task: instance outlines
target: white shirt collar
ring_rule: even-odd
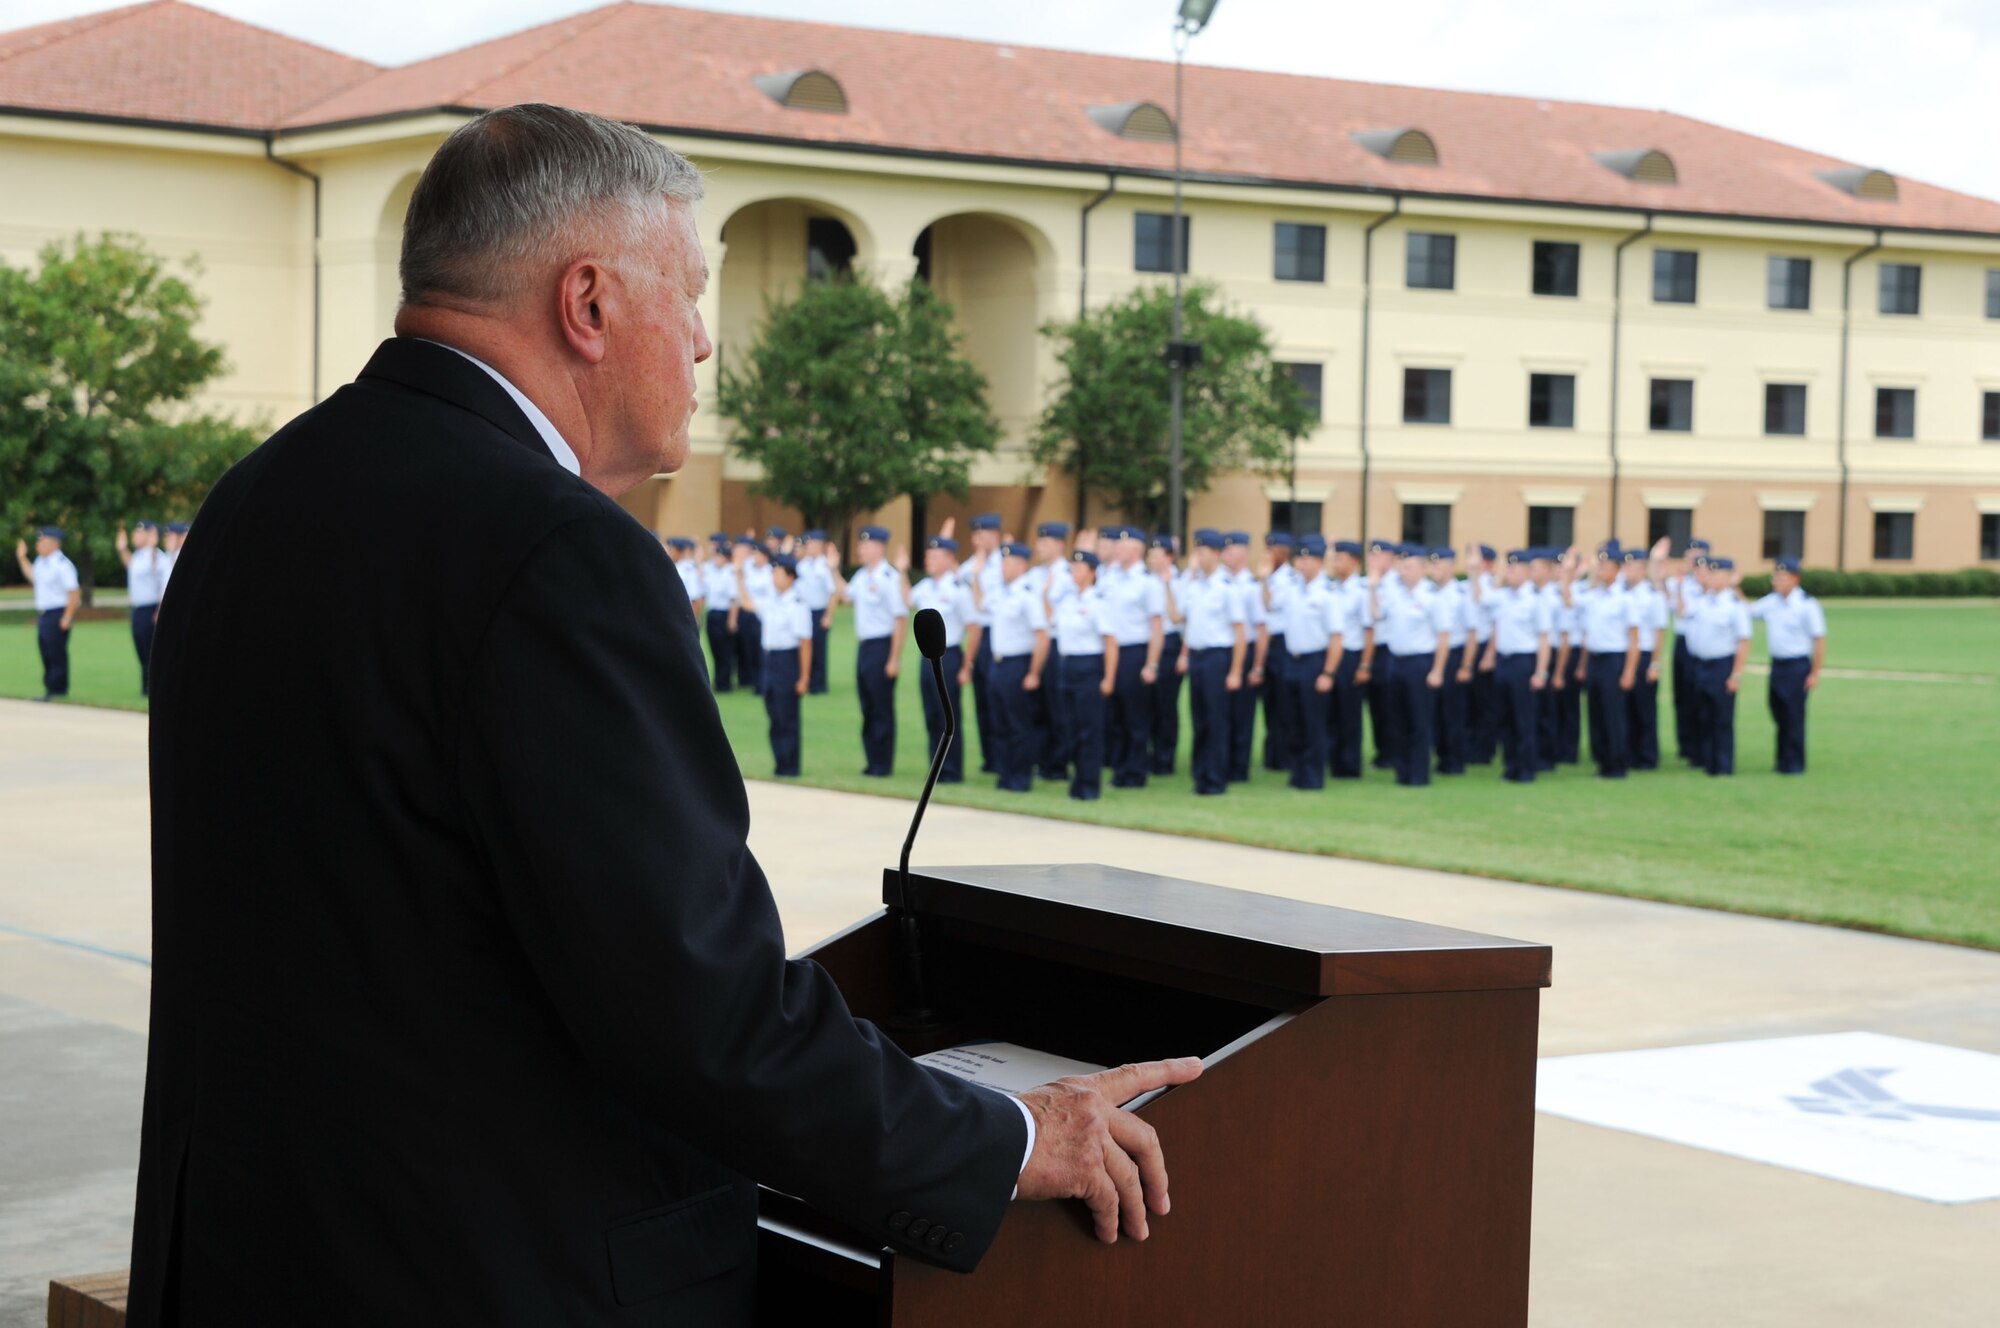
[[[509,380],[490,365],[462,350],[442,342],[430,342],[450,349],[483,370],[504,390],[527,417],[556,461],[571,474],[580,476],[580,464],[577,456],[545,414]]]

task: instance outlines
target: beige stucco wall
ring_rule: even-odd
[[[1871,232],[1819,226],[1657,216],[1648,235],[1640,213],[1409,198],[1394,217],[1387,197],[1199,183],[1187,188],[1192,273],[1270,328],[1279,359],[1323,365],[1322,424],[1299,446],[1299,498],[1323,503],[1328,534],[1362,534],[1364,229],[1375,224],[1367,366],[1367,533],[1398,535],[1404,501],[1451,501],[1457,539],[1521,543],[1529,504],[1573,500],[1580,541],[1611,532],[1613,255],[1626,240],[1616,418],[1618,534],[1642,537],[1648,505],[1692,505],[1698,531],[1753,560],[1761,550],[1762,512],[1776,503],[1806,510],[1807,561],[1830,565],[1839,554],[1841,265],[1875,240]],[[1164,276],[1133,272],[1133,213],[1171,208],[1169,183],[1123,177],[1090,216],[1086,274],[1081,208],[1107,186],[1104,175],[664,136],[708,175],[697,225],[715,278],[701,308],[724,358],[754,341],[764,298],[803,279],[806,218],[839,217],[857,240],[856,266],[892,288],[912,275],[917,237],[933,226],[932,281],[956,305],[968,352],[989,378],[1004,444],[977,466],[969,499],[930,498],[928,521],[996,509],[1014,529],[1078,513],[1073,485],[1030,465],[1024,448],[1057,370],[1036,326],[1075,315],[1085,279],[1093,308]],[[47,238],[103,228],[135,231],[172,256],[200,255],[209,334],[227,346],[233,369],[213,400],[281,420],[308,402],[312,365],[311,185],[266,160],[259,140],[0,117],[0,255],[21,263]],[[1873,501],[1916,506],[1915,567],[1958,567],[1976,561],[1979,513],[2000,500],[2000,445],[1978,440],[1980,392],[2000,390],[2000,322],[1983,316],[1984,272],[2000,265],[2000,239],[1886,235],[1884,250],[1854,261],[1847,408],[1848,565],[1872,566]],[[351,378],[392,324],[401,212],[417,172],[456,119],[444,115],[281,138],[274,150],[322,177],[319,372],[324,392]],[[700,372],[689,467],[627,496],[626,506],[663,533],[797,523],[797,516],[755,494],[756,469],[726,454],[712,362]],[[1239,476],[1192,500],[1190,522],[1262,530],[1283,478]],[[1274,281],[1272,225],[1281,220],[1327,227],[1324,283]],[[1404,287],[1405,244],[1412,230],[1457,235],[1457,288],[1441,292]],[[1442,426],[1401,423],[1403,369],[1451,369],[1453,420]],[[1567,239],[1583,248],[1577,298],[1530,294],[1532,243]],[[1652,251],[1663,246],[1700,252],[1699,302],[1689,307],[1651,302]],[[1576,375],[1574,428],[1527,426],[1528,376],[1536,371]],[[1648,428],[1649,378],[1695,381],[1694,432],[1657,434]],[[1765,308],[1766,261],[1774,254],[1814,260],[1811,310]],[[1875,311],[1881,261],[1923,264],[1923,313],[1914,319]],[[1809,392],[1805,437],[1762,434],[1764,384],[1802,382]],[[1877,386],[1916,388],[1918,437],[1892,441],[1872,437]],[[902,533],[908,503],[873,514]],[[1092,500],[1089,521],[1117,517]]]

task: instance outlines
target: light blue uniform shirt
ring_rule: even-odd
[[[1105,637],[1112,634],[1106,624],[1109,607],[1100,587],[1093,585],[1089,590],[1068,596],[1055,607],[1054,634],[1058,650],[1064,657],[1099,656],[1105,654]]]
[[[1176,567],[1168,578],[1160,581],[1167,600],[1163,626],[1164,634],[1175,635],[1182,633],[1184,621],[1184,610],[1181,603],[1182,591],[1191,573]]]
[[[156,547],[148,547],[133,551],[127,574],[129,600],[132,607],[141,608],[158,604],[164,592],[167,578],[168,561],[163,551]]]
[[[1184,615],[1184,645],[1190,650],[1232,647],[1236,641],[1236,628],[1247,623],[1241,595],[1226,571],[1218,569],[1211,575],[1190,573],[1181,589],[1181,605]]]
[[[1575,645],[1580,642],[1576,634],[1576,615],[1573,610],[1564,600],[1560,582],[1553,579],[1540,591],[1550,608],[1551,647],[1558,648],[1565,644]]]
[[[1751,616],[1765,623],[1769,653],[1773,661],[1808,657],[1812,654],[1815,641],[1826,636],[1825,618],[1820,602],[1797,586],[1786,597],[1770,592],[1749,609]]]
[[[1020,579],[1028,583],[1033,593],[1045,596],[1049,607],[1054,606],[1075,593],[1075,583],[1066,560],[1058,563],[1032,565]]]
[[[1266,582],[1270,593],[1270,602],[1267,608],[1267,629],[1274,635],[1285,635],[1284,621],[1277,612],[1277,607],[1281,601],[1287,600],[1292,592],[1303,587],[1306,578],[1289,561],[1273,570]]]
[[[762,647],[767,651],[793,650],[812,637],[812,610],[802,602],[795,585],[781,593],[774,592],[767,597],[753,594],[762,626]]]
[[[1287,652],[1294,656],[1325,655],[1337,630],[1341,599],[1340,592],[1322,575],[1308,582],[1295,573],[1291,583],[1279,589],[1273,576],[1272,632],[1282,634]]]
[[[1751,636],[1750,616],[1747,608],[1733,591],[1700,594],[1689,600],[1682,630],[1691,654],[1697,659],[1712,660],[1733,656],[1739,644]]]
[[[830,605],[836,580],[827,558],[822,555],[815,557],[805,557],[797,559],[797,579],[795,587],[803,604],[816,613],[822,613]]]
[[[989,631],[995,663],[1018,656],[1029,656],[1034,648],[1036,631],[1047,631],[1048,623],[1039,588],[1030,586],[1026,573],[1012,583],[1004,585],[996,600],[992,601],[992,621]]]
[[[1471,597],[1469,589],[1463,581],[1454,579],[1441,585],[1432,582],[1431,600],[1434,622],[1445,636],[1450,647],[1457,648],[1464,645],[1471,631]]]
[[[1503,656],[1532,655],[1538,651],[1541,637],[1552,632],[1552,612],[1546,598],[1528,582],[1517,588],[1502,588],[1490,593],[1488,598],[1493,608],[1496,653]]]
[[[945,625],[945,644],[948,649],[962,645],[966,625],[975,620],[971,591],[956,571],[943,580],[928,576],[914,586],[911,592],[911,607],[915,610],[930,608],[938,611]]]
[[[38,557],[32,562],[34,605],[37,612],[66,608],[69,593],[80,589],[80,582],[74,564],[59,549]]]
[[[1468,593],[1467,618],[1476,642],[1482,646],[1490,639],[1494,622],[1494,600],[1499,588],[1490,572],[1481,572],[1477,578],[1478,594],[1475,598],[1470,592],[1472,583],[1468,582]]]
[[[898,620],[908,613],[899,583],[902,574],[885,561],[858,570],[849,582],[847,592],[853,604],[856,636],[859,640],[867,641],[887,638],[898,630]]]
[[[1653,652],[1657,646],[1660,634],[1668,626],[1668,608],[1665,595],[1650,583],[1643,582],[1636,585],[1628,585],[1625,592],[1633,605],[1636,624],[1639,628],[1639,647],[1644,652]]]
[[[1368,630],[1373,626],[1373,617],[1370,610],[1368,589],[1365,577],[1358,571],[1336,585],[1338,599],[1336,611],[1337,628],[1341,632],[1344,651],[1359,651],[1364,647]]]
[[[736,603],[737,593],[733,564],[729,560],[717,561],[712,559],[702,565],[701,570],[707,611],[726,610]]]
[[[1252,570],[1247,567],[1232,575],[1224,568],[1221,574],[1229,578],[1240,599],[1248,638],[1254,644],[1257,626],[1268,626],[1268,613],[1263,596],[1263,586]]]
[[[759,565],[754,559],[745,564],[743,571],[743,580],[751,601],[758,606],[755,611],[761,619],[763,606],[777,598],[773,569],[768,562]]]
[[[960,579],[970,589],[976,581],[979,588],[979,598],[984,607],[976,607],[974,621],[983,627],[990,627],[992,620],[992,607],[996,604],[1004,586],[1001,556],[996,552],[987,556],[976,572],[971,560],[961,566],[959,573]]]
[[[1165,590],[1160,580],[1142,568],[1120,568],[1103,570],[1095,587],[1104,606],[1108,634],[1113,635],[1121,647],[1143,647],[1149,644],[1153,618],[1165,618],[1166,602]]]
[[[1630,631],[1636,624],[1635,604],[1627,595],[1622,585],[1615,582],[1608,588],[1592,584],[1574,590],[1574,608],[1583,645],[1590,653],[1624,653],[1631,647]]]
[[[1396,656],[1414,655],[1429,656],[1435,651],[1442,629],[1432,610],[1432,597],[1423,595],[1421,585],[1413,590],[1406,586],[1401,593],[1379,595],[1381,618],[1377,638]]]

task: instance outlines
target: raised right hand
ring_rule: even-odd
[[[1163,1216],[1169,1211],[1168,1178],[1157,1133],[1144,1119],[1120,1109],[1123,1103],[1153,1089],[1190,1082],[1203,1070],[1197,1057],[1124,1066],[1089,1076],[1066,1077],[1020,1094],[1036,1122],[1035,1147],[1019,1179],[1019,1198],[1031,1200],[1078,1198],[1089,1207],[1099,1240],[1115,1244],[1120,1230],[1137,1241],[1149,1235],[1147,1212]]]

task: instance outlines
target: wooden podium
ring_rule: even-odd
[[[930,999],[949,1027],[911,1053],[987,1037],[1104,1065],[1198,1053],[1207,1064],[1200,1080],[1133,1105],[1160,1132],[1171,1178],[1173,1213],[1152,1221],[1149,1241],[1100,1245],[1079,1204],[1016,1204],[976,1273],[963,1277],[897,1254],[781,1194],[765,1191],[761,1216],[760,1317],[764,1323],[916,1328],[1027,1324],[1075,1316],[1120,1325],[1323,1324],[1378,1328],[1498,1328],[1526,1324],[1538,991],[1549,983],[1549,947],[1096,865],[948,867],[911,875],[913,909],[922,920]],[[882,911],[804,952],[832,973],[856,1014],[885,1023],[894,1017],[899,966],[894,919]],[[885,873],[884,902],[896,899],[895,872]]]

